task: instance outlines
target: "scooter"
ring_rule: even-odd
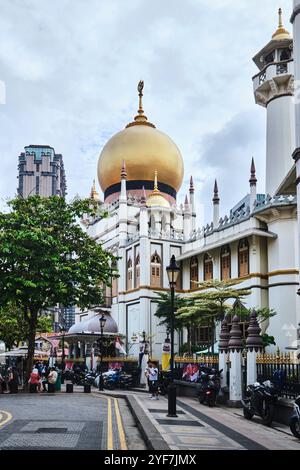
[[[217,371],[213,369],[209,370],[205,369],[200,371],[200,377],[199,381],[200,383],[197,389],[197,393],[199,401],[202,404],[206,403],[210,407],[216,406],[216,401],[220,388],[220,377],[223,370]]]
[[[271,426],[274,416],[275,410],[275,406],[278,399],[278,391],[272,382],[268,380],[262,383],[257,382],[252,385],[249,385],[247,389],[247,397],[241,401],[243,408],[243,412],[244,416],[247,420],[251,420],[255,414],[261,417],[264,425]]]
[[[294,411],[290,421],[290,428],[293,435],[299,439],[300,439],[300,396],[298,396],[295,401],[294,406]]]

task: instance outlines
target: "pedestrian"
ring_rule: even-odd
[[[14,366],[9,369],[8,379],[8,383],[9,391],[12,395],[12,393],[17,393],[18,391],[18,374],[16,368]]]
[[[151,367],[149,367],[149,378],[151,395],[151,399],[154,400],[158,400],[158,368],[154,365],[156,364],[151,363]]]
[[[5,377],[3,376],[1,370],[0,373],[0,392],[1,394],[5,392],[6,392],[7,389]]]
[[[55,368],[53,367],[51,367],[47,379],[43,380],[42,383],[43,387],[43,391],[45,392],[47,391],[46,386],[47,384],[51,384],[55,385],[55,384],[57,380],[58,374]]]
[[[147,366],[145,370],[145,376],[147,380],[148,390],[149,388],[149,393],[151,393],[150,386],[150,382],[149,378],[150,374],[150,370],[152,366],[152,365],[151,361],[148,361],[147,364]],[[152,396],[152,394],[150,394],[150,399]]]
[[[40,392],[40,375],[38,369],[35,367],[34,367],[30,375],[29,381],[28,382],[30,385],[30,393],[33,393],[37,391],[38,389]]]

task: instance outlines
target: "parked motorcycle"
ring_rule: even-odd
[[[216,400],[219,393],[220,387],[220,377],[223,370],[217,371],[213,369],[205,368],[200,369],[199,382],[197,389],[197,394],[200,404],[206,404],[210,407],[216,406]]]
[[[251,420],[254,415],[261,416],[264,425],[270,426],[273,420],[275,411],[275,406],[277,402],[278,398],[278,390],[272,382],[268,380],[262,383],[255,382],[253,385],[249,385],[247,389],[247,397],[242,400],[243,412],[245,419]]]
[[[171,372],[169,371],[164,371],[159,374],[158,386],[158,390],[161,395],[163,396],[167,394],[168,392],[168,388],[172,380],[171,377]]]
[[[290,421],[290,428],[293,435],[299,439],[300,439],[300,396],[298,396],[295,401],[294,406],[294,411]]]

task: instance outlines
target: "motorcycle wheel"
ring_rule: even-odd
[[[113,383],[107,383],[105,384],[105,388],[107,388],[109,390],[114,390],[115,388],[115,384]]]
[[[215,405],[215,399],[214,397],[210,397],[207,401],[209,407],[214,407]]]
[[[204,404],[204,398],[201,396],[198,397],[199,401],[200,404]]]
[[[243,414],[245,419],[250,420],[253,418],[254,414],[248,409],[244,407],[243,410]]]
[[[274,405],[273,404],[265,403],[263,407],[263,411],[262,418],[263,424],[267,426],[271,426],[273,420],[275,409]]]
[[[299,420],[296,416],[292,418],[290,422],[290,428],[293,435],[299,439],[300,439],[300,422]]]

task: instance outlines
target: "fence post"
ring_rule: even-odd
[[[232,327],[230,332],[230,336],[228,345],[230,361],[230,375],[229,398],[229,406],[234,407],[241,407],[242,391],[242,351],[243,347],[242,342],[242,333],[241,328],[239,322],[239,317],[235,315],[232,322]]]
[[[257,314],[255,310],[253,310],[250,317],[250,323],[248,329],[248,336],[246,341],[247,357],[247,385],[251,385],[257,381],[257,355],[262,353],[263,349],[263,343],[261,335],[261,329],[258,323],[257,318]]]
[[[224,319],[221,326],[221,330],[219,338],[220,338],[219,343],[219,370],[223,370],[222,374],[221,375],[221,382],[220,380],[221,385],[220,396],[224,395],[222,389],[227,386],[227,381],[226,379],[227,373],[228,346],[230,334],[229,335],[228,325],[226,319]]]

